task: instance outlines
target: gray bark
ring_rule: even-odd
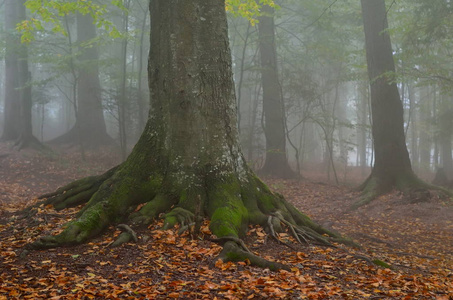
[[[97,45],[91,45],[87,46],[83,44],[92,41],[96,36],[96,28],[90,15],[77,14],[77,40],[80,54],[77,58],[76,69],[77,67],[77,88],[76,92],[77,98],[76,122],[72,129],[67,133],[53,140],[52,143],[68,143],[70,144],[79,142],[84,147],[94,147],[102,145],[111,144],[113,141],[107,133],[103,113],[101,89],[99,77],[99,69],[98,65],[99,57]]]
[[[453,171],[452,148],[453,120],[453,109],[452,98],[446,95],[443,95],[441,104],[442,110],[439,116],[440,136],[441,164],[448,179],[451,180],[453,179]]]
[[[18,57],[17,53],[20,45],[19,37],[15,31],[16,24],[19,22],[17,5],[20,3],[16,0],[5,0],[5,14],[4,18],[6,35],[5,52],[5,71],[4,84],[5,96],[4,119],[2,139],[7,141],[19,139],[20,134],[20,114],[19,85],[18,76],[19,72],[18,63]]]
[[[265,120],[265,125],[264,129],[266,140],[266,156],[264,165],[261,171],[262,174],[269,175],[273,175],[284,178],[295,176],[288,164],[286,152],[285,118],[283,98],[278,76],[276,47],[275,40],[274,9],[269,6],[263,6],[262,11],[262,15],[259,19],[258,27],[259,35],[259,45],[261,60],[261,68],[263,92],[263,105]]]
[[[388,26],[384,0],[361,0],[365,35],[366,52],[370,87],[372,114],[372,130],[375,153],[375,164],[369,178],[364,185],[364,189],[369,183],[373,188],[373,192],[378,194],[386,192],[395,187],[413,183],[416,177],[413,173],[405,140],[403,113],[403,108],[398,89],[393,77],[395,70],[390,38],[387,30]]]

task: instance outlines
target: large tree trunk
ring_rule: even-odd
[[[365,35],[365,42],[371,98],[372,116],[372,130],[375,153],[375,164],[370,176],[361,187],[365,194],[364,198],[354,206],[363,205],[379,195],[388,192],[393,188],[408,190],[423,183],[413,173],[405,140],[403,113],[403,108],[398,89],[394,79],[395,69],[388,27],[384,0],[361,0]]]
[[[278,76],[276,47],[275,39],[274,8],[266,5],[262,9],[262,15],[259,19],[258,27],[259,37],[259,45],[261,61],[261,72],[263,92],[263,106],[265,121],[264,131],[266,139],[266,156],[264,166],[259,172],[264,175],[272,175],[283,178],[289,178],[295,175],[288,164],[286,149],[285,119],[284,106],[280,83]]]
[[[151,5],[151,49],[149,57],[149,80],[151,95],[150,117],[142,136],[125,162],[101,176],[83,179],[46,196],[46,202],[61,208],[89,200],[78,220],[73,221],[60,235],[42,238],[32,244],[30,248],[45,248],[84,242],[107,228],[111,224],[127,217],[140,203],[146,203],[140,210],[130,216],[133,222],[147,224],[162,213],[166,213],[164,227],[168,228],[176,224],[187,225],[201,217],[209,217],[211,230],[224,245],[223,259],[249,259],[254,264],[276,268],[283,266],[262,260],[251,254],[240,249],[240,237],[244,235],[248,224],[257,224],[278,229],[281,221],[294,229],[298,236],[328,244],[327,239],[340,237],[315,224],[281,197],[272,193],[250,170],[244,160],[238,144],[235,97],[231,65],[224,0],[204,0],[182,1],[152,0]]]
[[[77,72],[78,70],[77,81],[77,102],[76,123],[70,131],[63,135],[53,140],[52,143],[79,143],[84,147],[94,147],[102,145],[111,145],[114,141],[107,133],[104,119],[101,94],[98,65],[99,57],[98,50],[96,45],[85,45],[83,43],[92,42],[96,35],[96,28],[91,15],[83,15],[79,13],[77,16],[77,42],[79,46],[80,55],[78,57]]]

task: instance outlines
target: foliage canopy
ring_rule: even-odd
[[[78,0],[74,1],[60,0],[26,0],[25,5],[32,14],[31,18],[23,21],[17,25],[17,29],[21,34],[21,39],[23,43],[28,43],[34,40],[33,32],[45,30],[43,23],[51,24],[51,31],[65,35],[68,34],[60,20],[63,17],[73,13],[90,14],[95,22],[97,27],[103,27],[109,34],[113,38],[119,38],[121,34],[110,21],[104,17],[109,8],[107,4],[102,5],[90,0]],[[241,16],[248,19],[253,24],[255,24],[260,13],[261,6],[266,5],[276,7],[274,0],[226,0],[225,5],[226,10],[236,16]],[[123,0],[111,0],[109,4],[124,10],[126,9],[123,4]]]

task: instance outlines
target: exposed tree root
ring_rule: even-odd
[[[263,268],[267,268],[273,271],[277,271],[282,269],[285,270],[290,271],[290,267],[280,263],[276,262],[272,262],[253,254],[253,253],[246,251],[235,242],[233,241],[228,241],[223,245],[223,249],[217,258],[217,260],[220,259],[224,262],[234,262],[249,261],[251,265]]]
[[[54,192],[39,196],[38,199],[46,199],[37,203],[36,206],[45,205],[52,205],[57,210],[61,210],[79,205],[88,202],[95,192],[97,192],[101,184],[103,183],[112,176],[118,167],[117,166],[98,176],[92,176],[83,178],[75,181],[65,186],[61,187]]]
[[[138,242],[138,238],[137,235],[134,230],[131,229],[128,225],[124,224],[120,224],[116,227],[123,231],[117,239],[110,245],[112,248],[117,247],[125,243],[132,241],[136,243]]]
[[[121,165],[99,176],[89,177],[74,182],[59,189],[55,192],[41,197],[48,198],[39,204],[50,204],[60,209],[88,202],[79,214],[79,218],[67,224],[63,232],[55,236],[43,237],[28,245],[28,249],[44,249],[82,243],[104,231],[109,225],[117,223],[128,217],[131,223],[147,225],[160,216],[164,218],[164,229],[168,229],[178,224],[181,232],[190,229],[203,218],[210,218],[210,230],[216,237],[213,241],[223,244],[224,248],[219,257],[224,261],[240,261],[248,260],[251,264],[273,270],[290,268],[281,264],[268,261],[251,253],[240,237],[245,235],[249,223],[263,226],[272,237],[284,245],[290,246],[278,238],[277,232],[289,231],[299,243],[312,243],[333,247],[332,241],[357,246],[351,241],[318,225],[301,213],[281,196],[273,193],[254,175],[247,173],[247,179],[241,180],[233,176],[219,177],[207,176],[201,188],[186,189],[175,184],[167,178],[157,175],[128,177],[130,165]],[[118,246],[126,242],[137,240],[135,232],[125,224],[118,226],[124,231],[111,246]],[[146,204],[137,209],[142,202]]]
[[[432,196],[430,191],[439,191],[449,197],[453,197],[453,193],[445,188],[433,185],[425,182],[412,173],[402,175],[397,177],[382,179],[372,173],[367,179],[357,190],[362,192],[361,198],[350,207],[350,210],[354,210],[360,207],[368,204],[378,197],[389,192],[394,188],[402,192],[408,200],[411,203],[428,201]]]

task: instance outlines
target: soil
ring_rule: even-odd
[[[24,218],[18,211],[36,201],[37,196],[54,190],[60,186],[82,177],[101,173],[119,163],[119,155],[110,149],[88,152],[84,161],[77,149],[54,148],[52,152],[43,153],[32,150],[13,151],[8,144],[0,143],[0,299],[169,299],[262,299],[266,298],[303,299],[453,299],[453,204],[450,199],[436,192],[430,192],[430,201],[421,201],[417,194],[406,196],[397,191],[381,197],[353,212],[348,209],[360,196],[349,187],[331,185],[320,181],[318,173],[314,182],[307,173],[302,181],[265,179],[272,189],[282,194],[299,209],[324,226],[350,237],[363,247],[359,249],[338,245],[334,248],[295,244],[289,234],[279,236],[285,244],[269,239],[261,228],[251,228],[245,240],[250,250],[266,258],[284,263],[291,267],[291,271],[271,272],[249,266],[245,263],[225,264],[214,260],[222,247],[209,241],[209,231],[205,223],[201,235],[193,239],[189,233],[178,237],[175,231],[160,231],[158,221],[147,228],[134,228],[139,236],[138,244],[129,243],[115,249],[109,246],[121,232],[112,226],[105,234],[84,245],[44,251],[23,252],[26,244],[44,235],[53,234],[61,230],[60,226],[75,216],[77,208],[58,212],[49,207],[42,207]],[[391,269],[378,266],[370,262],[377,259],[390,265]]]

